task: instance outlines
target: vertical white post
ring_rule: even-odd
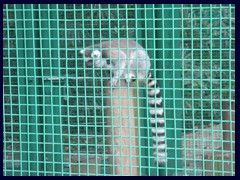
[[[138,129],[136,125],[137,118],[135,118],[134,113],[134,107],[133,92],[132,88],[127,88],[126,82],[122,79],[120,89],[118,86],[114,88],[109,87],[109,80],[105,82],[108,88],[106,91],[106,106],[107,108],[106,113],[108,117],[109,117],[107,121],[108,127],[108,135],[110,135],[109,141],[110,149],[109,147],[110,157],[110,173],[114,175],[118,175],[137,176],[138,174],[138,138],[137,134]]]

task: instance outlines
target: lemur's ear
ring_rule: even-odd
[[[92,58],[99,58],[101,54],[102,53],[98,50],[94,50],[91,55]]]
[[[84,54],[84,50],[80,50],[80,54]]]

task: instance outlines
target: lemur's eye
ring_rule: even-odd
[[[99,50],[97,50],[93,51],[93,53],[91,55],[92,58],[99,58],[101,54]]]
[[[106,60],[106,62],[109,66],[110,64],[110,60],[108,60],[110,59]]]

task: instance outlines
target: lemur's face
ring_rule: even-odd
[[[93,66],[97,68],[100,67],[102,67],[104,64],[104,62],[101,57],[101,52],[99,50],[95,50],[85,49],[86,50],[81,50],[80,53],[81,54],[83,55],[85,60],[86,66],[90,67],[94,67]]]

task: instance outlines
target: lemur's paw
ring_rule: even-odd
[[[112,87],[116,87],[117,85],[118,79],[115,79],[115,78],[110,81]]]

